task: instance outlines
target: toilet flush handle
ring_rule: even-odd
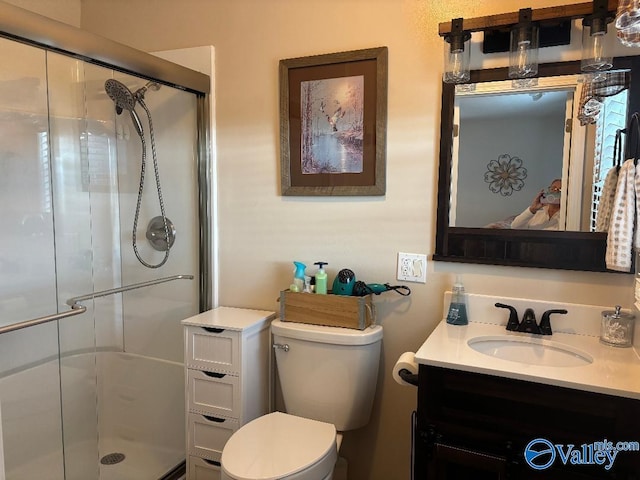
[[[288,352],[290,347],[289,346],[288,344],[273,344],[273,348],[277,350],[277,349],[281,349],[285,351],[286,352]]]

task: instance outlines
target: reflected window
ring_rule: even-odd
[[[596,232],[596,225],[597,213],[606,176],[610,169],[615,166],[614,150],[616,131],[625,128],[628,99],[628,90],[624,90],[617,95],[604,98],[598,118],[595,124],[588,126],[587,131],[592,130],[591,135],[595,137],[593,160],[594,158],[591,198],[591,206],[587,220],[589,224],[589,231]],[[624,162],[624,150],[621,155]]]

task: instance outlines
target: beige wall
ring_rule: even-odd
[[[3,0],[5,2],[19,7],[48,17],[75,27],[80,27],[81,15],[81,0]]]
[[[81,27],[142,50],[154,51],[213,44],[216,53],[218,193],[219,205],[220,304],[275,309],[278,292],[290,284],[294,259],[308,263],[327,261],[330,282],[339,268],[351,267],[361,279],[371,282],[395,282],[397,251],[432,254],[434,249],[442,56],[442,42],[437,33],[437,23],[461,16],[471,17],[526,8],[575,3],[568,1],[481,0],[108,0],[81,0]],[[278,63],[280,59],[379,46],[389,47],[389,78],[387,148],[387,195],[379,198],[280,197],[278,83]],[[427,285],[411,284],[412,296],[406,299],[391,293],[376,298],[380,320],[385,329],[381,377],[370,426],[346,435],[342,453],[349,459],[352,480],[409,478],[410,452],[410,413],[415,408],[416,390],[394,384],[389,371],[400,354],[408,350],[415,351],[442,317],[442,295],[459,272],[469,292],[606,305],[630,305],[632,276],[429,262]],[[25,4],[51,4],[50,0],[23,0]],[[71,2],[71,17],[75,14],[75,2]]]

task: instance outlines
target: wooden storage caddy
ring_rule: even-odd
[[[360,297],[326,294],[328,295],[292,292],[288,290],[280,292],[280,320],[286,321],[328,326],[349,328],[363,330],[374,323],[372,300],[371,295]]]

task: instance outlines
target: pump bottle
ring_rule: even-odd
[[[327,265],[327,262],[315,262],[314,265],[318,265],[318,269],[315,276],[315,294],[327,294],[327,275],[323,268],[324,265]]]
[[[463,285],[459,277],[457,277],[452,289],[451,300],[446,320],[448,324],[457,325],[468,325],[467,302],[467,296]]]

